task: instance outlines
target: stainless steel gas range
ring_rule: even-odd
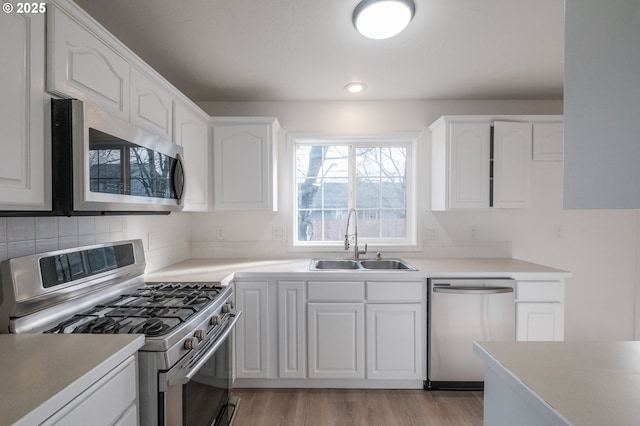
[[[139,370],[140,420],[142,425],[232,425],[239,401],[231,396],[232,378],[231,333],[240,315],[235,311],[232,288],[215,283],[165,283],[145,284],[144,279],[144,252],[141,240],[130,240],[69,249],[10,259],[0,264],[1,291],[0,306],[0,331],[4,333],[132,333],[145,335],[145,343],[138,354]]]

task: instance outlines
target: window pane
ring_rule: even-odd
[[[325,179],[322,184],[323,192],[323,202],[324,208],[337,208],[348,209],[348,179]]]
[[[380,208],[406,208],[406,183],[404,178],[390,178],[382,180],[380,187],[381,197],[381,201]]]
[[[405,210],[383,210],[381,213],[381,238],[406,238],[406,215]]]
[[[389,142],[390,146],[383,146],[378,139],[374,144],[363,141],[349,141],[353,146],[352,150],[348,144],[324,145],[296,145],[296,161],[297,217],[298,241],[321,242],[343,242],[349,207],[355,207],[358,214],[358,237],[382,242],[386,239],[407,239],[407,163],[408,145]],[[350,183],[350,177],[354,177],[355,181]],[[351,193],[351,184],[355,192]]]

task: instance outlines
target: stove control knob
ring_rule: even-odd
[[[200,341],[204,340],[204,339],[206,336],[206,334],[204,330],[196,330],[194,334],[194,337],[198,339]]]
[[[215,315],[211,317],[210,321],[210,325],[215,326],[220,324],[220,320],[219,316]]]
[[[187,350],[195,349],[199,342],[197,338],[193,337],[185,340],[184,344],[184,348]]]
[[[222,313],[230,313],[231,309],[229,302],[222,307]]]

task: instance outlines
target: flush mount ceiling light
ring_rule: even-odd
[[[355,8],[353,14],[353,24],[358,31],[366,37],[373,39],[384,39],[392,37],[404,30],[413,17],[415,10],[415,5],[413,0],[363,0]]]
[[[360,82],[352,82],[345,85],[345,90],[346,90],[351,93],[359,93],[363,91],[368,87],[367,84]]]

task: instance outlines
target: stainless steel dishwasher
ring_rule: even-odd
[[[454,279],[429,279],[428,317],[428,378],[424,389],[482,389],[484,378],[482,362],[472,352],[473,341],[513,341],[515,337],[515,301],[514,292],[515,282],[510,279],[475,279],[458,278]]]

